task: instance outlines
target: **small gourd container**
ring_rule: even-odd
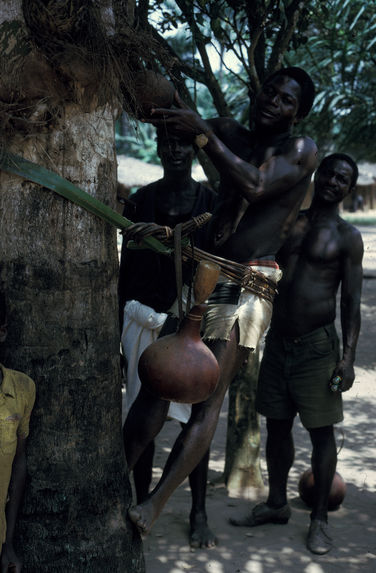
[[[138,371],[141,383],[147,387],[150,392],[162,399],[176,402],[193,404],[206,400],[214,391],[217,385],[219,377],[219,368],[218,363],[214,355],[201,339],[200,332],[201,318],[206,309],[204,302],[214,289],[220,270],[219,266],[211,262],[201,261],[198,266],[195,274],[194,287],[195,304],[182,321],[176,333],[168,335],[158,339],[144,350],[139,360]]]

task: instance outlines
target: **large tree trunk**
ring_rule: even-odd
[[[230,494],[241,497],[256,497],[263,488],[263,481],[260,468],[260,430],[259,417],[255,409],[255,401],[259,364],[259,351],[250,356],[247,362],[239,372],[231,384],[229,390],[229,398],[228,417],[224,479]]]
[[[23,558],[26,572],[105,572],[138,573],[144,571],[141,542],[127,518],[127,510],[131,502],[131,492],[123,449],[121,430],[121,384],[119,362],[119,333],[117,303],[117,274],[118,268],[116,230],[90,214],[46,189],[0,171],[0,211],[1,217],[0,278],[9,306],[9,335],[3,360],[7,366],[23,371],[36,380],[37,394],[28,446],[28,484],[19,524],[17,547]],[[58,173],[107,204],[115,206],[116,160],[114,149],[115,106],[107,103],[85,106],[76,101],[67,102],[58,109],[58,120],[50,122],[49,127],[21,133],[13,122],[14,131],[8,130],[5,144],[8,149]],[[20,1],[7,2],[1,13],[0,38],[4,48],[6,33],[12,33],[18,41],[23,29]],[[57,93],[65,87],[57,85]]]

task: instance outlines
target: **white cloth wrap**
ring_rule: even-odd
[[[135,300],[132,300],[127,302],[124,308],[123,326],[121,340],[124,355],[127,362],[127,376],[126,389],[123,394],[122,415],[122,423],[124,424],[127,415],[132,405],[138,394],[141,384],[138,374],[138,361],[144,349],[156,340],[167,317],[167,313],[157,313],[154,309]],[[191,404],[180,404],[171,402],[168,414],[168,416],[175,419],[180,422],[186,423],[190,417],[191,409]]]

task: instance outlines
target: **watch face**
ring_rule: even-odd
[[[208,137],[204,134],[203,133],[198,135],[195,138],[195,143],[199,148],[203,148],[208,142]]]

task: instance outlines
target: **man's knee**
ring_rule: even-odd
[[[280,419],[267,418],[266,422],[268,435],[269,438],[281,440],[290,435],[293,425],[294,420],[293,418],[278,420]]]
[[[192,407],[191,416],[188,422],[189,426],[190,425],[200,424],[198,425],[216,423],[223,401],[222,399],[221,393],[218,393],[217,399],[212,395],[205,401],[197,404],[193,404]]]
[[[312,443],[321,443],[329,441],[334,440],[334,430],[333,425],[328,425],[330,426],[325,426],[318,428],[308,429],[311,439]]]

